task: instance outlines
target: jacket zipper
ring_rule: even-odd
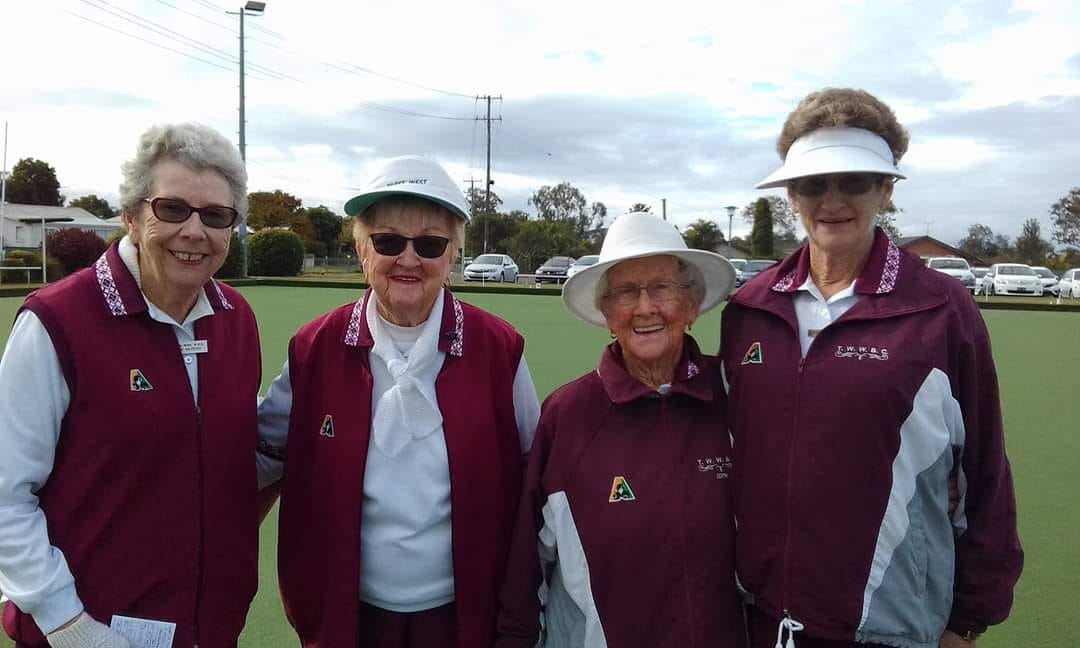
[[[783,561],[783,576],[782,603],[785,616],[788,616],[789,594],[790,556],[792,517],[792,490],[795,448],[799,428],[798,424],[801,393],[801,381],[806,357],[800,357],[798,364],[795,388],[794,408],[792,423],[792,432],[789,447],[787,475],[785,489],[785,506],[786,510],[785,527],[785,537]]]
[[[197,491],[199,506],[199,536],[197,557],[195,607],[193,620],[194,648],[198,648],[200,633],[199,629],[201,602],[204,577],[205,541],[205,523],[204,478],[202,425],[201,408],[196,402],[195,408],[196,428],[197,462],[198,466],[198,484]]]
[[[682,567],[686,609],[688,618],[688,636],[693,646],[694,634],[693,630],[696,625],[692,617],[693,609],[692,600],[689,589],[689,575],[686,560],[687,552],[684,507],[677,507],[679,519],[678,523],[680,546],[680,561]],[[660,396],[660,428],[664,439],[670,439],[670,427],[668,419],[667,402],[670,396]],[[676,444],[671,444],[675,447],[674,458],[675,468],[674,473],[676,477],[681,474],[680,466],[683,450]]]

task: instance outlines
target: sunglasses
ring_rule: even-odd
[[[797,194],[808,197],[818,197],[824,195],[832,185],[840,193],[851,196],[866,194],[877,184],[881,182],[884,176],[872,173],[841,173],[835,174],[818,175],[799,178],[790,181],[788,186]]]
[[[193,207],[180,199],[159,197],[154,199],[143,199],[150,204],[152,211],[156,218],[162,221],[172,223],[183,223],[190,217],[192,213],[197,212],[202,223],[207,227],[217,229],[223,229],[231,227],[239,217],[238,211],[232,207],[216,206]]]
[[[376,253],[385,256],[396,256],[404,252],[408,242],[412,242],[413,248],[417,255],[423,258],[432,259],[441,257],[445,252],[450,240],[444,237],[431,235],[424,235],[416,237],[407,237],[394,233],[377,233],[369,235]]]

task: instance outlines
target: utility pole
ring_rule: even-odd
[[[667,220],[666,213],[666,198],[662,198],[662,217],[665,222]]]
[[[491,214],[490,186],[494,183],[491,179],[491,123],[493,119],[491,116],[491,104],[493,99],[502,100],[501,95],[496,97],[489,95],[475,97],[478,100],[482,99],[486,101],[486,117],[477,117],[476,120],[482,119],[486,122],[487,140],[486,159],[485,206],[485,214]],[[486,217],[484,223],[483,253],[488,253],[488,220]],[[501,121],[501,117],[496,117],[494,121]]]
[[[0,266],[4,265],[3,261],[6,257],[3,246],[4,215],[4,205],[6,201],[6,181],[8,176],[6,163],[8,136],[8,124],[5,120],[4,131],[3,166],[0,169]]]

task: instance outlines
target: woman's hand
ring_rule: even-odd
[[[946,630],[942,636],[939,644],[940,648],[975,648],[977,643],[973,640],[968,640],[964,639],[952,631]]]

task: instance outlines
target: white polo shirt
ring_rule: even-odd
[[[861,296],[854,292],[855,288],[854,280],[849,286],[826,299],[809,274],[806,281],[798,288],[793,298],[798,325],[802,356],[805,357],[816,336],[829,325],[838,319],[860,300]]]

